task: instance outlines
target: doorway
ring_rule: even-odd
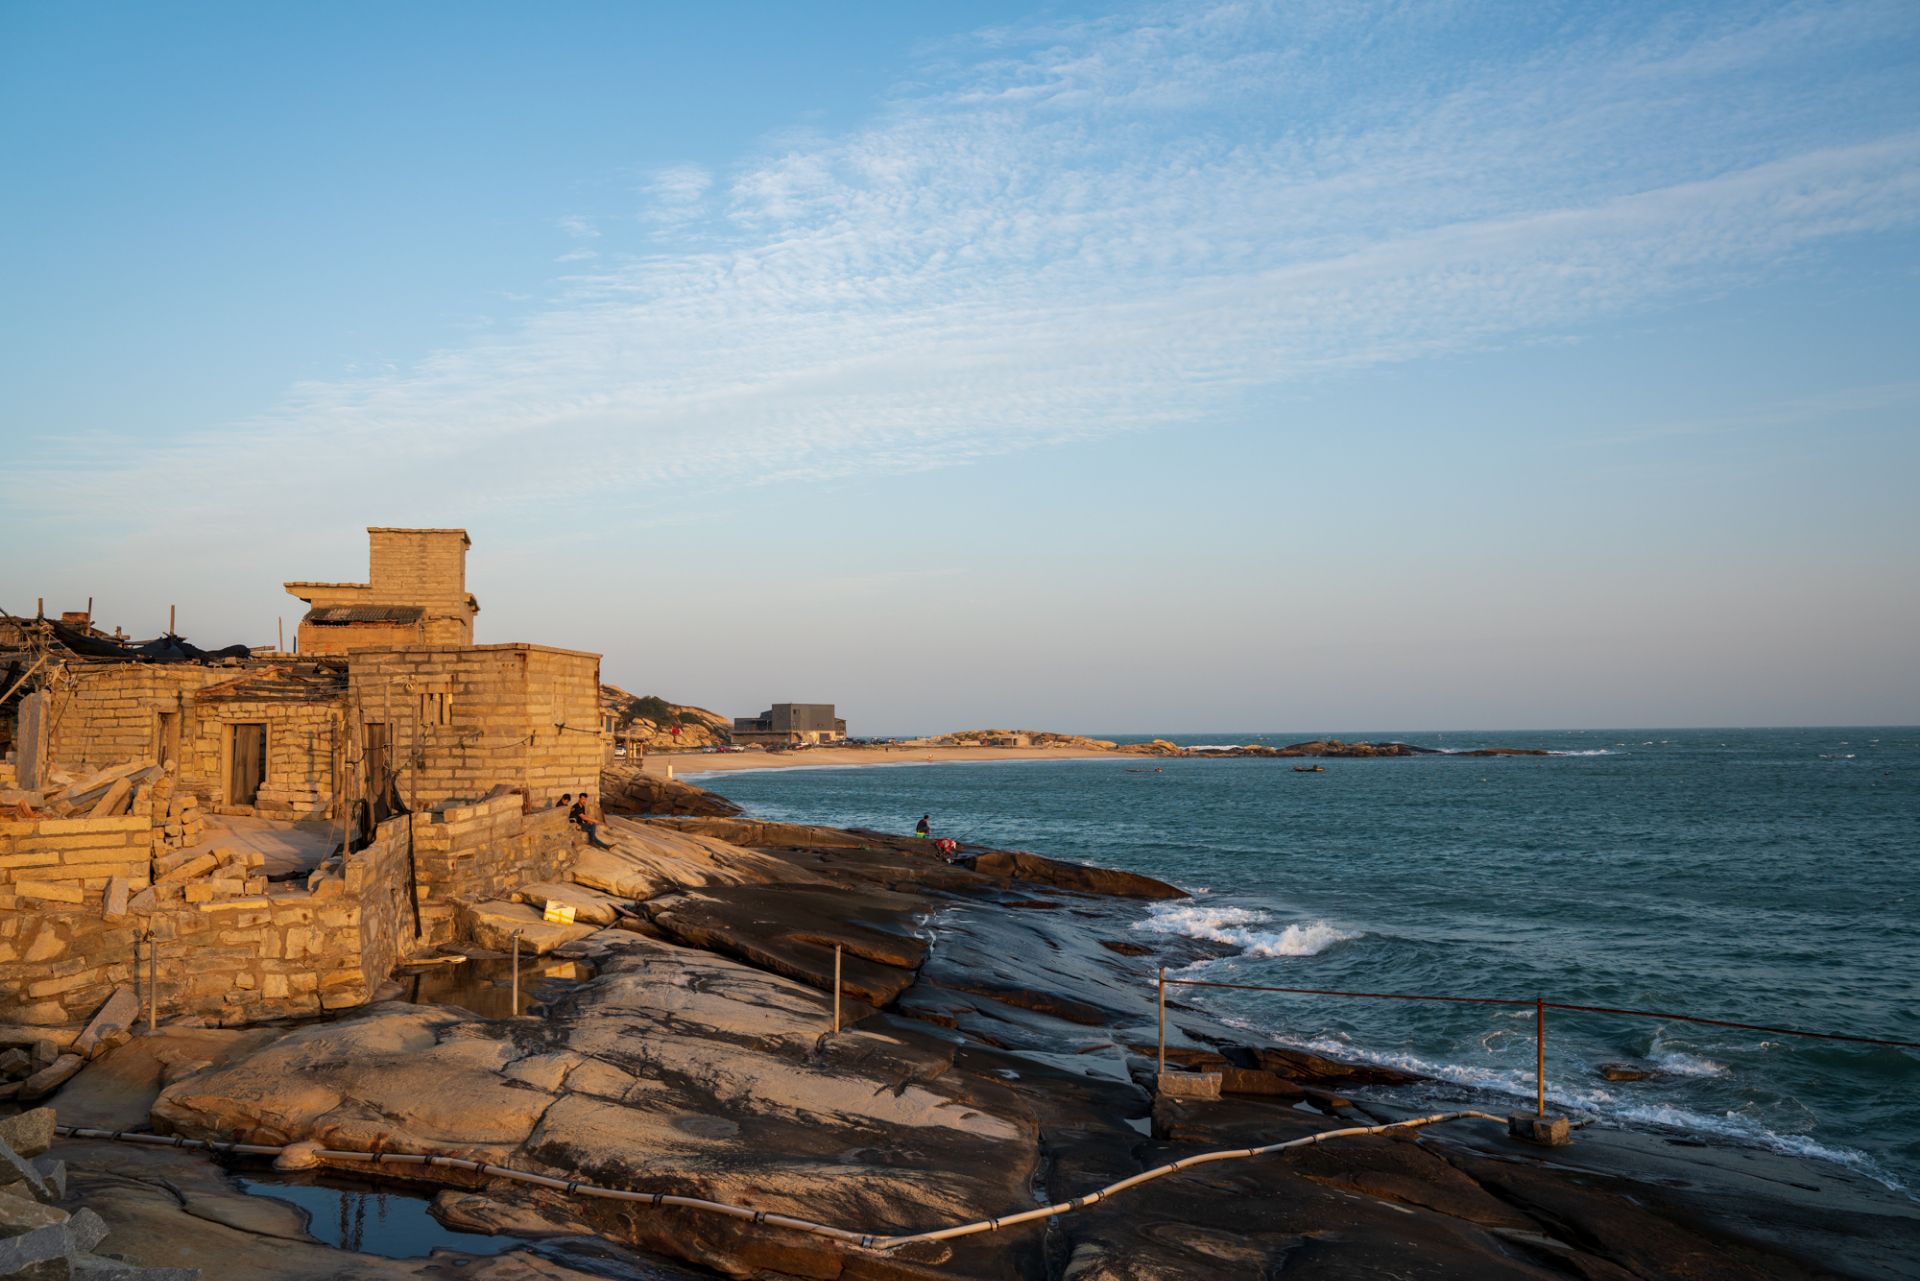
[[[262,723],[237,723],[230,726],[228,804],[238,806],[252,806],[266,777],[266,725]]]
[[[181,735],[181,712],[158,712],[155,734],[154,758],[164,765],[177,765],[180,751]]]
[[[375,823],[393,816],[399,809],[394,775],[390,767],[389,724],[380,722],[365,722],[364,730],[365,794],[371,805]]]

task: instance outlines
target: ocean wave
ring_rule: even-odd
[[[1651,1061],[1666,1075],[1685,1077],[1717,1077],[1729,1075],[1730,1069],[1724,1064],[1682,1051],[1656,1051],[1651,1057]]]
[[[1625,1128],[1651,1127],[1704,1136],[1839,1165],[1898,1193],[1909,1194],[1907,1185],[1865,1152],[1826,1144],[1797,1133],[1776,1131],[1739,1112],[1708,1113],[1665,1103],[1622,1104],[1613,1093],[1601,1087],[1571,1088],[1549,1079],[1548,1100],[1563,1109],[1593,1117],[1597,1123]],[[1484,1092],[1532,1099],[1536,1090],[1531,1067],[1509,1069],[1440,1062],[1409,1053],[1371,1051],[1340,1035],[1300,1038],[1272,1036],[1277,1043],[1340,1059],[1392,1067],[1440,1082]],[[1727,1070],[1707,1060],[1694,1060],[1718,1072],[1685,1072],[1663,1061],[1668,1057],[1691,1058],[1676,1050],[1653,1056],[1664,1069],[1682,1075],[1716,1075]],[[1228,1017],[1221,1021],[1252,1031],[1259,1029],[1246,1020]]]
[[[1599,748],[1587,749],[1550,750],[1547,754],[1551,756],[1564,757],[1584,757],[1607,756],[1616,754],[1613,749]]]
[[[1246,955],[1258,957],[1300,957],[1317,955],[1338,943],[1362,937],[1359,933],[1343,930],[1324,920],[1292,923],[1277,931],[1255,928],[1272,922],[1272,913],[1245,908],[1190,905],[1173,907],[1155,906],[1147,919],[1134,923],[1134,929],[1228,944],[1241,948]]]

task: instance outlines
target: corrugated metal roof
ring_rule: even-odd
[[[421,621],[424,611],[421,606],[364,605],[335,605],[310,609],[303,622],[321,625],[339,625],[357,623],[413,624]]]

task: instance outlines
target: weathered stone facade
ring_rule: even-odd
[[[472,644],[477,602],[465,589],[465,556],[471,542],[463,529],[369,528],[370,548],[369,582],[361,583],[295,581],[284,584],[287,591],[312,606],[297,630],[297,648],[304,653],[342,653],[361,648],[417,644]]]
[[[455,938],[464,906],[507,897],[525,883],[566,879],[578,837],[555,804],[562,794],[596,791],[603,753],[598,655],[529,644],[471,645],[474,601],[464,590],[464,531],[373,529],[369,584],[288,584],[290,590],[347,621],[303,621],[301,649],[336,649],[325,657],[222,658],[159,663],[75,651],[48,668],[31,697],[34,774],[17,822],[0,822],[0,1022],[55,1024],[83,1020],[122,985],[146,987],[144,939],[159,946],[158,1006],[163,1015],[201,1014],[227,1023],[335,1009],[365,1002],[409,952]],[[262,852],[226,843],[207,813],[287,820],[332,819],[309,858],[326,860],[310,876],[282,868],[270,882]],[[359,610],[414,619],[404,627],[354,622]]]
[[[0,848],[30,848],[30,855],[0,854],[0,904],[35,908],[31,911],[0,911],[0,1021],[37,1025],[75,1023],[89,1016],[120,986],[135,987],[146,1005],[149,933],[158,948],[157,1008],[161,1015],[198,1014],[230,1023],[364,1004],[413,942],[413,910],[408,894],[408,823],[403,819],[382,826],[377,839],[348,859],[344,869],[328,868],[306,882],[263,885],[261,893],[191,902],[179,896],[145,911],[108,912],[107,889],[111,876],[125,876],[136,890],[148,884],[148,862],[131,856],[149,837],[137,817],[60,821],[38,824],[0,824]],[[60,852],[60,865],[43,864],[47,842],[60,839],[93,841]],[[82,902],[43,897],[48,886],[75,886]],[[19,879],[62,874],[65,881]],[[25,858],[31,866],[6,866]]]
[[[447,806],[421,815],[413,828],[415,868],[421,904],[422,936],[427,943],[440,943],[456,937],[457,903],[507,898],[519,886],[533,882],[566,880],[572,870],[578,850],[564,809],[553,807],[523,812],[522,796],[510,793],[468,804]]]
[[[84,771],[140,759],[174,763],[175,788],[215,812],[309,819],[330,814],[338,787],[346,679],[342,673],[287,666],[116,663],[68,666],[50,690],[48,758],[69,770]],[[235,726],[259,726],[264,746],[264,778],[243,797],[235,792],[233,752]]]
[[[83,1021],[120,986],[135,987],[146,1005],[149,931],[158,948],[157,1010],[163,1018],[192,1013],[229,1023],[317,1013],[365,1003],[409,952],[454,938],[460,904],[496,899],[524,883],[563,879],[572,871],[578,841],[558,807],[526,812],[517,793],[381,823],[376,838],[341,862],[336,858],[301,882],[252,882],[249,893],[195,897],[196,882],[158,886],[165,897],[143,910],[118,905],[110,892],[117,877],[135,892],[149,885],[149,823],[138,817],[0,824],[0,1022],[55,1026]]]
[[[536,808],[552,804],[562,793],[594,790],[603,755],[598,694],[599,655],[526,644],[476,646],[420,646],[356,651],[350,666],[351,699],[362,730],[375,725],[403,764],[396,785],[400,796],[416,810],[482,796],[499,784],[523,789]]]

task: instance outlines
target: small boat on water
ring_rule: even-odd
[[[1292,766],[1293,772],[1300,773],[1322,773],[1326,772],[1325,767],[1317,764],[1309,766]]]

